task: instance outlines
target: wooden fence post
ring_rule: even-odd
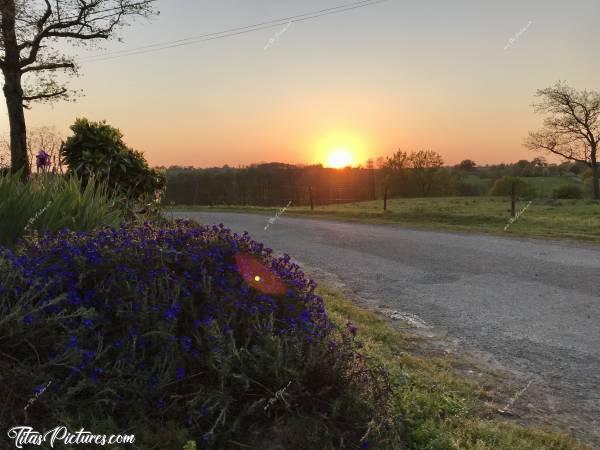
[[[387,211],[387,199],[388,189],[387,184],[384,184],[384,211]]]
[[[511,216],[513,219],[516,215],[516,190],[515,181],[513,181],[511,187]]]

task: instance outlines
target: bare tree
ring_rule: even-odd
[[[525,144],[529,149],[549,152],[570,160],[583,163],[590,167],[592,172],[594,199],[600,200],[600,193],[598,167],[598,145],[600,141],[600,93],[595,91],[578,91],[570,87],[565,82],[558,82],[552,87],[536,91],[536,97],[543,99],[538,103],[534,103],[533,107],[536,113],[550,114],[544,120],[544,128],[536,132],[530,132]]]
[[[134,16],[147,17],[153,14],[152,0],[0,0],[0,69],[4,77],[4,93],[7,105],[10,129],[11,165],[12,171],[23,169],[23,176],[27,177],[30,172],[27,150],[27,134],[24,110],[33,101],[50,101],[69,98],[72,94],[57,78],[57,71],[64,71],[75,75],[78,69],[74,58],[58,50],[60,41],[88,44],[113,37],[117,29],[126,23],[126,18]]]

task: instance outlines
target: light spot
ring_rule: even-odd
[[[260,282],[261,278],[260,276],[256,275],[254,278],[254,279],[256,282]]]

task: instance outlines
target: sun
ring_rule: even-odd
[[[328,166],[332,168],[342,168],[353,165],[354,159],[352,153],[348,149],[344,148],[339,148],[332,151],[329,156],[328,161]]]

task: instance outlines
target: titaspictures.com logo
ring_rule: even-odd
[[[31,445],[40,446],[47,443],[51,448],[55,448],[55,443],[62,443],[66,445],[96,445],[100,446],[120,444],[132,444],[136,441],[134,435],[119,434],[115,435],[94,434],[82,428],[78,431],[74,432],[69,431],[66,426],[59,426],[43,433],[41,433],[28,426],[17,426],[8,430],[8,438],[13,439],[16,448],[21,449],[25,445]]]

